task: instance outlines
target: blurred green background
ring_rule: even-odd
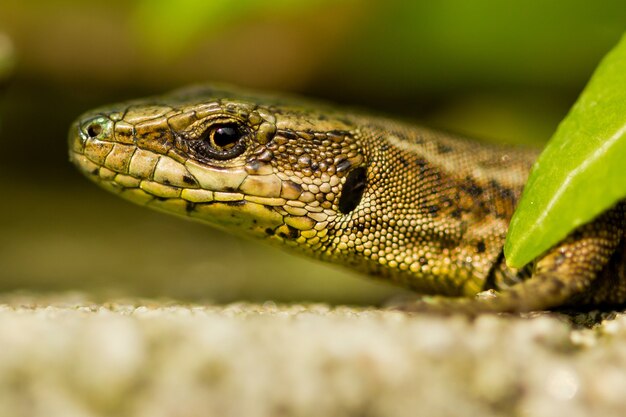
[[[626,4],[620,0],[527,1],[463,0],[420,1],[242,0],[121,1],[35,0],[3,0],[0,10],[0,266],[0,290],[80,290],[99,296],[150,296],[226,302],[235,300],[324,301],[335,303],[377,303],[400,291],[387,285],[362,279],[345,271],[298,258],[266,246],[225,235],[201,225],[172,218],[127,203],[87,182],[67,163],[66,128],[81,112],[102,104],[157,93],[185,84],[213,81],[269,90],[287,91],[371,109],[488,140],[539,144],[548,139],[579,93],[601,57],[615,44],[626,27]]]

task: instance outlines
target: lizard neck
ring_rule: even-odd
[[[355,121],[359,138],[367,152],[367,190],[360,205],[361,211],[328,225],[328,245],[320,257],[335,262],[340,262],[373,275],[385,278],[423,293],[462,295],[474,294],[484,289],[488,278],[500,259],[509,222],[521,193],[536,152],[508,147],[485,145],[427,129],[387,120],[367,118]]]

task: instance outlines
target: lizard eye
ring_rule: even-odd
[[[246,131],[236,123],[227,123],[225,124],[219,124],[211,126],[205,131],[199,139],[194,141],[189,144],[200,156],[208,159],[225,160],[234,158],[240,155],[244,152],[246,147],[245,142]]]
[[[223,151],[231,149],[236,146],[236,145],[243,135],[238,126],[234,124],[228,124],[226,125],[219,125],[209,129],[205,139],[208,141],[211,146],[218,150],[223,150]]]

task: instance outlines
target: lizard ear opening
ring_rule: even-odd
[[[342,189],[338,204],[339,211],[344,214],[346,214],[354,210],[360,202],[366,187],[366,169],[363,167],[358,167],[350,172],[347,177]]]

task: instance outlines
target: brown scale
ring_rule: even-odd
[[[328,262],[340,264],[424,293],[448,295],[424,298],[404,308],[416,311],[524,311],[569,305],[625,303],[626,299],[624,202],[591,223],[584,225],[533,263],[519,271],[506,267],[502,253],[507,227],[537,152],[476,143],[459,137],[387,119],[333,108],[326,105],[229,89],[199,87],[155,98],[98,109],[79,118],[70,135],[70,157],[90,178],[125,198],[182,216],[189,216],[240,234],[248,234]],[[473,296],[489,288],[498,292],[496,297]]]

